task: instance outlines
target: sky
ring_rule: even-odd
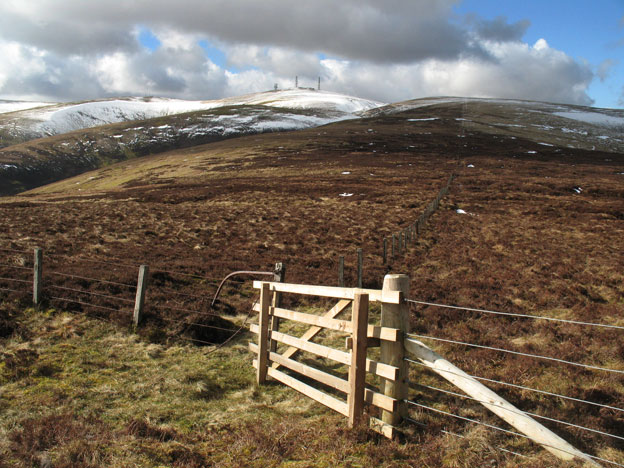
[[[281,89],[294,88],[296,75],[300,86],[315,87],[320,76],[322,89],[390,103],[428,96],[455,96],[524,99],[624,109],[624,0],[315,0],[307,2],[273,0],[2,0],[0,7],[0,99],[19,100],[75,101],[122,96],[157,96],[196,100],[215,99],[274,89],[275,84]]]

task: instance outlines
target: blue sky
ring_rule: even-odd
[[[33,0],[0,2],[0,99],[66,101],[123,96],[159,96],[186,99],[214,99],[293,86],[297,75],[301,86],[314,86],[321,76],[322,89],[387,102],[431,96],[458,96],[519,99],[624,108],[624,0],[316,0],[305,3],[282,0],[137,0]]]
[[[598,78],[593,81],[588,92],[595,101],[596,107],[624,107],[624,103],[617,104],[624,90],[624,0],[503,0],[464,0],[454,10],[460,14],[475,13],[487,19],[493,19],[498,16],[506,16],[510,23],[528,18],[530,24],[523,38],[528,44],[533,44],[541,38],[545,39],[551,47],[563,51],[579,61],[588,61],[597,71],[601,64],[612,64],[604,83]]]

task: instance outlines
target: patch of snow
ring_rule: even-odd
[[[551,144],[542,142],[538,142],[538,144],[545,146],[549,146],[552,147],[555,145]]]
[[[624,126],[624,117],[614,116],[598,112],[591,112],[574,111],[570,112],[556,112],[555,115],[569,119],[580,121],[594,125],[614,127]]]
[[[573,190],[575,192],[578,194],[581,194],[583,190],[581,187],[574,187]]]
[[[344,197],[350,197],[354,195],[353,193],[345,193],[347,192],[339,194],[339,196]]]
[[[24,110],[29,109],[47,106],[53,105],[55,103],[42,102],[20,101],[16,101],[0,100],[0,114],[3,113],[15,112]]]
[[[467,212],[462,209],[458,209],[457,208],[456,213],[461,214],[467,214]]]
[[[527,151],[527,154],[537,154],[537,151]]]
[[[601,135],[596,137],[599,139],[606,140],[610,139],[610,137],[605,135]]]
[[[469,168],[473,168],[476,167],[472,164],[468,164],[467,167]]]
[[[431,117],[433,118],[424,118],[414,119],[416,118],[410,119],[406,119],[410,122],[426,121],[430,121],[439,120],[439,118],[435,117]]]
[[[349,175],[352,173],[349,171],[344,171],[340,173],[343,175]]]

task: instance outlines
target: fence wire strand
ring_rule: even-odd
[[[620,412],[624,412],[624,409],[612,406],[590,401],[576,398],[551,392],[546,391],[520,385],[483,377],[467,374],[470,377],[474,379],[519,389],[569,400],[575,402],[582,403]],[[430,369],[429,366],[417,361],[405,357],[404,360],[410,363],[418,365],[425,368]],[[439,371],[461,377],[465,377],[464,375],[447,370],[439,369]]]
[[[48,286],[55,289],[67,291],[74,292],[81,294],[85,294],[97,297],[107,298],[109,299],[116,300],[132,304],[136,302],[130,299],[122,298],[94,292],[83,290],[58,286],[54,285]]]
[[[418,386],[442,393],[473,401],[482,404],[486,404],[497,407],[518,415],[528,415],[537,418],[561,424],[578,429],[599,434],[605,436],[624,441],[624,437],[618,436],[598,430],[578,425],[565,421],[552,418],[527,411],[521,410],[516,411],[495,403],[481,400],[470,396],[439,388],[418,383],[410,382],[411,386]]]
[[[32,284],[32,281],[17,279],[12,278],[8,278],[0,277],[0,281],[10,281],[14,282],[23,283]]]
[[[2,248],[0,246],[0,251],[10,252],[12,253],[27,254],[34,253],[32,252],[31,252],[23,250],[10,249]]]
[[[0,264],[0,267],[4,267],[17,269],[31,271],[33,270],[33,268],[25,267],[17,265],[4,264]]]
[[[10,288],[8,288],[0,287],[0,291],[14,292],[19,293],[26,293],[25,291],[21,291]]]
[[[410,299],[406,299],[406,302],[417,304],[450,309],[461,310],[504,316],[535,319],[570,324],[613,329],[624,330],[624,326],[613,325],[597,323],[554,318],[542,316],[537,316],[526,314],[521,314],[502,312],[489,310],[441,304]]]
[[[404,400],[407,404],[425,409],[470,422],[480,425],[502,432],[523,438],[528,440],[532,440],[531,438],[523,434],[505,429],[473,419],[461,416],[445,411],[424,405],[415,402],[410,400]],[[584,453],[584,455],[592,459],[600,461],[624,468],[624,465],[620,464],[616,462],[595,456]],[[551,446],[547,444],[540,443],[539,445],[552,448],[576,457],[576,454],[560,448]]]
[[[135,284],[131,284],[115,282],[107,280],[104,280],[76,275],[67,274],[53,271],[48,274],[55,275],[70,278],[97,282],[107,284],[125,287],[133,288],[137,289]]]
[[[506,349],[480,345],[453,340],[429,336],[428,335],[408,334],[408,336],[413,337],[438,341],[478,348],[485,349],[517,355],[562,363],[584,368],[619,374],[624,374],[624,371],[586,364],[545,356],[508,350]]]
[[[75,303],[91,307],[97,308],[114,312],[120,312],[120,310],[118,309],[114,309],[109,307],[96,305],[76,300],[72,299],[64,298],[60,297],[50,296],[50,299],[54,300],[58,300],[66,302]]]
[[[230,329],[222,327],[211,325],[202,324],[193,322],[189,322],[182,320],[178,320],[170,319],[163,317],[159,317],[163,320],[167,321],[167,322],[183,324],[184,325],[191,326],[191,325],[205,328],[225,331],[232,332],[232,333],[236,331],[236,328]]]

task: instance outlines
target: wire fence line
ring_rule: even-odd
[[[469,343],[426,335],[414,334],[408,334],[408,336],[417,338],[426,339],[443,342],[465,346],[472,347],[500,352],[528,357],[556,362],[588,369],[620,374],[624,375],[624,371],[597,366],[590,365],[546,356],[509,350],[503,348],[499,348]]]
[[[19,279],[11,278],[0,277],[0,281],[8,281],[20,283],[32,284],[32,281],[24,280]]]
[[[30,251],[21,250],[15,249],[9,249],[0,247],[0,251],[23,254],[28,254],[33,253]]]
[[[81,290],[72,288],[63,287],[61,286],[51,285],[48,287],[52,288],[71,292],[75,292],[81,294],[85,294],[97,297],[105,298],[133,304],[136,302],[129,299],[103,294],[85,290]]]
[[[112,281],[88,277],[77,275],[61,273],[59,272],[52,271],[48,274],[69,278],[74,279],[78,279],[112,285],[123,287],[133,288],[136,289],[136,284],[132,284],[116,282]]]
[[[576,398],[556,393],[550,392],[516,384],[514,384],[493,379],[467,374],[470,377],[474,379],[519,389],[564,399],[571,401],[590,405],[620,412],[624,412],[624,409],[612,406],[590,401]],[[405,361],[428,369],[428,366],[419,362],[408,358],[404,358]],[[461,377],[465,377],[464,375],[447,370],[438,369],[441,372]]]
[[[477,399],[473,397],[448,390],[436,387],[418,383],[410,382],[410,386],[416,386],[426,388],[438,392],[473,401],[482,404],[490,405],[501,408],[518,415],[528,415],[537,418],[564,425],[589,432],[595,433],[615,439],[618,439],[624,441],[624,437],[619,436],[595,429],[579,425],[565,421],[522,410],[514,411],[502,405],[487,401]]]
[[[32,271],[32,268],[27,267],[18,265],[4,264],[0,264],[0,267],[10,268],[24,270],[28,271]]]
[[[410,299],[406,299],[407,302],[415,304],[437,307],[458,310],[462,310],[487,314],[520,318],[525,318],[577,325],[605,328],[611,329],[624,330],[624,326],[613,325],[597,323],[571,320],[525,314],[510,313],[483,309],[472,308],[468,307],[448,305]]]
[[[475,419],[469,418],[428,406],[420,404],[411,400],[404,400],[405,403],[412,406],[417,407],[448,416],[487,427],[491,429],[529,440],[531,440],[531,438],[523,434],[480,421]],[[585,453],[584,455],[594,460],[600,461],[624,468],[624,465],[616,462],[599,457],[591,455]],[[578,455],[558,447],[554,447],[547,444],[539,444],[541,445],[555,449],[573,456]]]
[[[19,293],[25,293],[25,291],[22,291],[10,288],[2,287],[0,287],[0,291],[12,292]]]

